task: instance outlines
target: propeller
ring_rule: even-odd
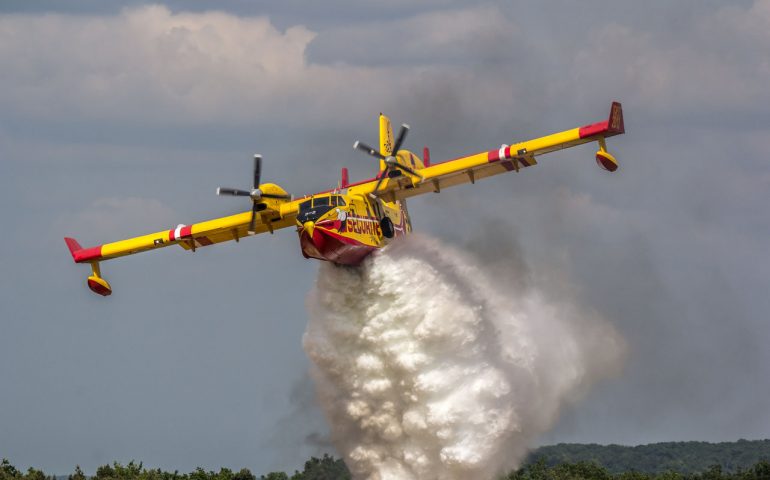
[[[358,141],[354,142],[354,149],[360,150],[375,158],[382,160],[385,164],[385,169],[379,177],[372,194],[376,193],[384,180],[391,171],[400,170],[404,171],[414,176],[422,178],[423,177],[409,167],[405,165],[398,163],[396,156],[401,147],[410,128],[408,124],[402,124],[397,138],[392,150],[392,155],[388,156],[383,155],[372,147],[362,142]]]
[[[250,197],[252,201],[251,217],[248,230],[251,234],[255,233],[256,221],[257,212],[264,209],[264,205],[260,205],[261,199],[276,199],[291,200],[291,196],[284,194],[273,194],[263,192],[260,187],[262,155],[256,154],[254,156],[253,183],[253,187],[250,191],[225,187],[221,187],[217,188],[217,195],[224,196],[229,196]]]

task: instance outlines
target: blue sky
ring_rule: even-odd
[[[519,254],[535,279],[554,285],[613,322],[629,341],[630,354],[622,377],[607,381],[569,409],[542,442],[568,441],[633,444],[669,440],[728,440],[765,437],[770,427],[768,296],[770,223],[765,207],[770,201],[770,65],[770,1],[537,2],[347,2],[328,2],[171,2],[152,6],[139,2],[3,2],[0,9],[0,213],[7,230],[0,258],[0,454],[21,467],[33,465],[55,473],[133,459],[172,470],[246,466],[259,473],[301,465],[308,455],[329,450],[323,416],[315,405],[301,340],[307,317],[304,302],[319,265],[303,259],[291,230],[192,253],[168,249],[102,265],[116,293],[105,300],[85,289],[86,267],[73,265],[61,238],[69,234],[90,245],[239,211],[248,206],[213,195],[217,185],[247,186],[252,153],[264,154],[264,177],[299,195],[337,183],[340,166],[349,166],[352,178],[370,177],[376,165],[350,148],[354,139],[375,142],[380,110],[412,126],[408,148],[430,147],[435,161],[604,119],[612,99],[624,102],[627,134],[609,141],[622,169],[613,176],[596,169],[590,146],[554,153],[534,169],[410,202],[415,228],[470,250],[486,262]]]

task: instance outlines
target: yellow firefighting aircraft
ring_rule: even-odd
[[[354,266],[396,237],[408,234],[412,229],[406,203],[407,198],[461,184],[508,172],[516,172],[536,164],[536,156],[594,141],[600,147],[595,156],[597,165],[613,173],[619,164],[606,148],[605,138],[625,133],[621,103],[613,102],[608,120],[518,143],[446,161],[431,164],[428,147],[423,150],[423,158],[401,148],[409,128],[405,123],[394,142],[390,121],[384,114],[379,117],[379,150],[357,141],[353,147],[379,159],[379,172],[374,178],[349,184],[347,169],[343,168],[339,188],[295,198],[274,183],[261,183],[261,155],[254,155],[253,189],[217,188],[217,195],[248,197],[252,204],[250,211],[189,225],[182,224],[167,230],[84,249],[73,237],[64,239],[75,262],[91,264],[92,273],[87,280],[88,287],[97,294],[105,296],[112,294],[112,288],[101,275],[100,262],[106,260],[173,245],[194,251],[198,248],[257,234],[294,226],[298,234],[302,253],[306,257]]]

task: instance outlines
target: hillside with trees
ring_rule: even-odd
[[[614,474],[631,471],[642,472],[652,474],[672,471],[684,474],[703,472],[717,464],[725,472],[736,472],[740,469],[747,469],[761,461],[770,461],[770,440],[758,440],[754,441],[740,440],[736,442],[709,443],[705,442],[670,442],[633,446],[585,444],[560,444],[542,447],[534,451],[529,457],[526,463],[533,463],[542,459],[548,467],[566,463],[591,462],[602,466]]]
[[[737,442],[714,443],[696,442],[670,442],[630,447],[616,445],[564,444],[542,447],[533,452],[523,467],[502,476],[499,480],[770,480],[770,440],[751,441],[741,440]],[[89,477],[77,465],[72,473],[65,477],[49,475],[32,467],[25,472],[18,469],[5,459],[0,464],[0,480],[108,480],[350,480],[350,474],[343,461],[325,454],[322,458],[312,458],[305,463],[303,470],[288,474],[284,472],[271,472],[258,477],[246,468],[236,471],[225,468],[213,472],[199,468],[190,473],[171,472],[145,468],[142,463],[131,462],[126,465],[116,463],[99,467],[93,477]]]

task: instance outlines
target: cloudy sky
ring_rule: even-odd
[[[410,202],[415,228],[468,249],[489,265],[511,258],[524,262],[530,275],[610,319],[627,338],[631,350],[622,376],[605,382],[568,410],[542,443],[565,441],[633,444],[672,440],[729,440],[767,437],[770,425],[769,229],[770,225],[770,0],[537,1],[316,2],[227,0],[214,3],[175,0],[162,4],[78,0],[69,2],[0,2],[0,213],[5,229],[0,257],[0,454],[20,467],[37,466],[55,474],[134,458],[165,469],[249,467],[257,473],[297,467],[311,454],[329,451],[323,417],[314,402],[301,340],[307,317],[304,302],[319,265],[303,259],[292,230],[191,253],[174,248],[102,264],[115,293],[107,299],[94,296],[84,285],[89,268],[73,265],[61,237],[69,234],[90,245],[244,210],[248,205],[213,195],[218,185],[248,186],[252,153],[265,155],[264,177],[299,195],[337,184],[339,167],[350,166],[352,178],[370,177],[377,165],[351,149],[354,139],[376,142],[378,111],[412,125],[408,148],[430,147],[435,161],[605,119],[611,100],[623,101],[627,134],[609,141],[622,166],[614,176],[597,169],[588,145],[543,157],[538,167]]]

